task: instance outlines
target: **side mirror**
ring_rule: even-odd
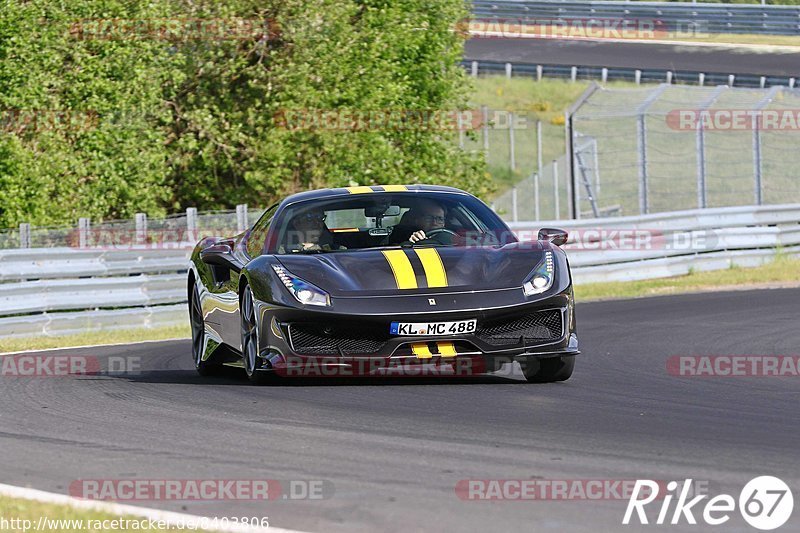
[[[568,232],[562,229],[550,228],[542,228],[538,233],[538,240],[542,240],[547,241],[556,246],[562,246],[567,243],[568,237]]]
[[[209,265],[222,267],[239,272],[244,267],[235,257],[231,248],[228,244],[222,243],[218,243],[204,249],[200,253],[200,259],[205,263]]]

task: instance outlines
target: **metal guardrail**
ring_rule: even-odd
[[[185,281],[189,250],[80,250],[56,248],[0,251],[0,313],[0,338],[39,335],[55,335],[79,332],[187,324]],[[800,256],[800,204],[730,207],[622,217],[511,223],[511,227],[523,241],[533,239],[539,228],[549,226],[563,227],[572,234],[565,248],[571,263],[575,283],[636,280],[682,275],[691,271],[719,270],[735,265],[746,267],[762,264],[772,259],[778,249],[789,255]]]
[[[793,89],[796,85],[796,77],[767,76],[721,72],[705,72],[681,70],[651,69],[643,69],[616,67],[610,68],[593,66],[548,64],[512,63],[499,61],[471,60],[462,60],[462,66],[474,76],[503,74],[508,77],[517,76],[532,77],[538,80],[545,78],[594,81],[605,83],[609,81],[625,81],[637,83],[666,83],[678,85],[716,86],[725,85],[732,87],[755,88],[764,88],[776,86],[787,86]]]
[[[556,20],[561,21],[599,19],[610,20],[637,20],[657,21],[663,24],[665,28],[713,33],[800,35],[800,6],[753,5],[741,4],[692,4],[676,2],[632,2],[548,0],[533,1],[473,0],[473,15],[480,19],[502,19],[530,21],[541,20]]]

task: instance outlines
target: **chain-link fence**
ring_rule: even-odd
[[[580,212],[600,214],[616,210],[619,214],[628,215],[698,208],[800,202],[800,91],[782,87],[767,89],[674,86],[665,84],[652,89],[605,89],[597,87],[572,114],[571,125],[575,159],[572,176]],[[594,139],[594,154],[585,148],[585,139]]]

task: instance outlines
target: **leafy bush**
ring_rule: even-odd
[[[229,208],[238,203],[264,206],[284,194],[308,188],[362,184],[426,182],[454,185],[484,196],[489,190],[481,158],[459,151],[453,131],[396,128],[377,131],[286,129],[276,119],[283,110],[452,110],[466,107],[469,81],[460,66],[464,41],[453,29],[467,14],[463,0],[265,0],[124,2],[120,0],[5,0],[0,13],[0,227],[27,221],[38,225],[71,222],[83,215],[95,219],[126,218],[141,210],[156,215],[193,205],[201,209]],[[234,35],[213,32],[247,22],[251,31]]]

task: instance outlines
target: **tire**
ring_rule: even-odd
[[[240,309],[241,323],[241,335],[242,353],[244,361],[245,372],[249,381],[253,384],[258,385],[264,384],[270,381],[271,374],[259,369],[263,363],[258,356],[259,348],[259,334],[258,321],[255,310],[252,290],[248,284],[242,293]]]
[[[534,358],[528,359],[523,370],[526,380],[531,383],[547,383],[565,381],[569,379],[573,373],[575,362],[575,355],[566,355],[564,356],[540,359]]]
[[[196,284],[194,284],[189,305],[190,322],[192,333],[192,354],[196,370],[202,376],[210,376],[218,374],[222,366],[209,360],[202,361],[203,350],[206,340],[206,336],[204,320],[201,307],[199,291]]]

